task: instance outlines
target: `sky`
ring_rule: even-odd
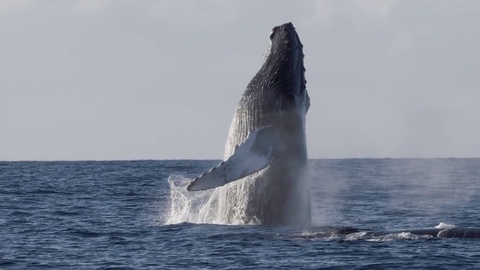
[[[235,108],[247,84],[260,67],[268,47],[270,31],[274,26],[289,22],[294,24],[304,46],[307,87],[311,100],[311,106],[307,115],[307,145],[309,158],[377,158],[480,157],[480,34],[480,1],[389,0],[264,1],[242,0],[224,1],[166,0],[162,1],[84,0],[0,0],[0,160],[118,160],[141,159],[221,159]]]

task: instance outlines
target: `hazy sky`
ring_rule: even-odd
[[[309,158],[391,157],[480,157],[480,1],[457,0],[443,1],[348,0],[314,1],[140,1],[104,0],[84,1],[0,0],[0,160],[159,159],[187,159],[222,158],[229,127],[236,105],[248,82],[261,66],[271,28],[286,22],[293,22],[304,46],[307,86],[311,99],[311,106],[306,118]]]

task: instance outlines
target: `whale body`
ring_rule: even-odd
[[[307,153],[305,129],[305,117],[311,102],[306,89],[303,47],[293,25],[288,23],[273,28],[270,35],[270,45],[263,65],[248,85],[239,102],[232,121],[225,149],[224,161],[208,172],[193,180],[186,189],[190,191],[215,189],[208,202],[200,212],[206,216],[205,220],[226,224],[256,224],[311,225],[311,206],[309,186],[307,175]]]

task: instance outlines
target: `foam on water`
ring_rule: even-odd
[[[441,222],[438,225],[434,226],[434,228],[445,229],[455,228],[457,226],[455,225]]]

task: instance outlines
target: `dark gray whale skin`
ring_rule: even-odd
[[[273,150],[272,158],[268,166],[263,171],[249,176],[232,185],[226,185],[220,188],[218,192],[218,198],[224,206],[219,209],[219,216],[223,217],[226,223],[238,222],[239,216],[243,223],[290,225],[298,225],[309,226],[311,222],[311,206],[309,185],[307,175],[307,154],[305,128],[305,117],[311,102],[306,89],[303,47],[292,23],[287,23],[273,28],[270,37],[271,44],[263,65],[247,86],[238,104],[231,126],[225,149],[225,159],[234,153],[236,145],[240,145],[247,138],[248,134],[263,127],[270,126],[277,130]]]
[[[350,227],[344,227],[342,228],[330,228],[330,235],[348,235],[354,233],[358,233],[365,232],[367,237],[385,236],[388,235],[402,233],[410,233],[415,235],[424,236],[436,237],[441,238],[480,238],[480,228],[474,227],[462,227],[440,228],[424,228],[416,229],[384,231],[372,231],[352,228]]]

